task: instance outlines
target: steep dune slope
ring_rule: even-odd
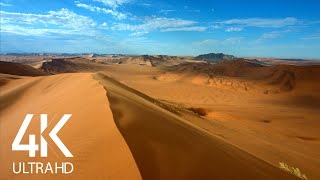
[[[124,65],[112,64],[107,65],[84,59],[75,58],[53,61],[46,66],[49,73],[72,72],[95,72],[101,70],[122,83],[100,74],[95,76],[100,82],[93,80],[90,74],[78,73],[63,74],[44,77],[29,77],[2,75],[7,81],[0,86],[0,137],[6,148],[3,152],[6,156],[0,155],[0,176],[8,173],[2,166],[12,166],[12,160],[19,161],[27,156],[27,152],[13,152],[9,149],[26,113],[47,113],[53,120],[52,124],[56,124],[63,114],[72,112],[73,116],[58,135],[76,157],[71,160],[63,157],[59,149],[53,145],[49,152],[49,161],[69,161],[75,164],[75,173],[67,179],[95,178],[114,179],[140,179],[140,175],[145,179],[222,179],[287,179],[294,178],[268,163],[277,165],[280,160],[299,168],[311,179],[317,179],[319,175],[319,147],[318,114],[320,85],[314,83],[318,81],[319,66],[272,66],[268,67],[242,61],[226,62],[215,65],[203,63],[188,63],[164,68],[128,64]],[[39,125],[36,120],[28,132],[38,135]],[[189,119],[181,113],[181,109],[192,114]],[[29,176],[30,179],[45,177],[41,176]],[[14,179],[22,176],[11,176],[7,179]],[[32,161],[41,161],[44,159],[36,158]],[[191,111],[200,116],[196,117]],[[59,155],[57,159],[54,152]]]
[[[52,60],[48,62],[44,62],[41,67],[42,70],[49,73],[53,74],[64,73],[85,72],[93,72],[101,70],[105,70],[107,68],[104,64],[95,62],[88,59],[83,58],[79,57],[74,57],[76,58],[70,58],[52,59]]]
[[[115,121],[119,129],[126,140],[131,150],[144,179],[295,179],[294,177],[267,163],[225,142],[214,136],[208,134],[192,125],[181,120],[179,116],[159,107],[159,102],[119,83],[102,74],[97,74],[95,77],[105,86],[113,115]]]
[[[12,62],[8,62],[0,61],[0,73],[7,74],[15,75],[26,76],[40,76],[47,75],[47,73],[32,67],[28,65],[21,64]]]
[[[213,134],[217,135],[255,155],[277,166],[280,160],[297,167],[306,174],[309,179],[319,179],[320,175],[318,168],[320,165],[320,154],[318,149],[320,149],[319,116],[320,101],[319,97],[320,93],[317,71],[316,67],[293,67],[301,70],[295,72],[296,83],[293,90],[266,94],[262,92],[255,93],[252,89],[244,90],[234,89],[226,84],[218,86],[203,84],[195,84],[194,80],[197,78],[197,74],[189,71],[176,73],[172,71],[161,71],[157,68],[151,68],[139,66],[113,66],[112,70],[103,72],[124,84],[158,100],[195,111],[202,110],[201,114],[206,114],[199,118],[190,118],[185,120],[197,125]],[[223,80],[228,80],[248,84],[252,81],[246,79],[223,76],[217,76]],[[271,87],[279,87],[276,85],[271,85]],[[263,87],[260,82],[258,87]],[[157,77],[163,77],[163,79],[157,79]],[[267,84],[268,81],[261,81]]]
[[[0,179],[87,179],[141,179],[139,171],[128,147],[118,130],[114,122],[107,97],[103,88],[97,81],[93,80],[91,74],[63,74],[51,76],[19,79],[10,82],[0,88],[0,114],[0,140],[1,144],[0,163]],[[40,130],[39,117],[41,113],[48,114],[48,129],[42,133],[47,140],[50,146],[48,149],[48,158],[40,158],[38,150],[35,158],[28,158],[28,151],[11,151],[11,145],[27,113],[35,114],[27,131],[22,143],[28,144],[28,134],[35,134],[38,139]],[[73,173],[68,175],[20,175],[14,175],[12,172],[12,162],[22,162],[29,162],[69,162],[73,163],[74,167]],[[48,134],[64,114],[69,114],[69,112],[72,116],[59,132],[58,135],[73,155],[73,158],[66,158],[48,135]]]
[[[22,76],[20,76],[8,74],[4,74],[0,73],[0,87],[4,85],[13,80],[20,79],[24,77]]]

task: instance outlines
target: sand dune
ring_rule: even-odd
[[[181,120],[180,117],[159,107],[156,101],[151,98],[139,93],[134,90],[119,83],[102,74],[95,75],[106,88],[110,104],[114,119],[119,129],[126,140],[135,158],[143,179],[243,179],[295,179],[295,178],[281,171],[277,168],[225,142],[204,132],[192,125]]]
[[[215,86],[221,88],[226,87],[224,88],[262,93],[266,94],[271,93],[277,93],[295,90],[306,93],[311,93],[316,89],[320,90],[320,86],[314,83],[318,79],[318,75],[320,72],[320,65],[300,66],[286,65],[266,66],[241,60],[235,60],[237,61],[221,62],[216,64],[202,63],[185,63],[164,68],[169,71],[159,77],[154,78],[161,80],[170,80],[174,77],[179,77],[179,79],[183,78],[182,81],[186,81],[190,80],[196,84],[201,85]]]
[[[98,82],[93,80],[91,74],[63,74],[51,76],[21,79],[12,81],[4,86],[0,87],[1,94],[0,98],[1,106],[0,110],[1,116],[0,124],[1,130],[0,132],[1,144],[6,149],[1,149],[0,158],[0,179],[57,179],[141,179],[139,171],[129,149],[117,128],[114,122],[105,90]],[[39,135],[39,121],[37,121],[40,113],[47,113],[52,120],[51,125],[56,124],[63,114],[68,113],[74,114],[71,118],[59,133],[59,135],[65,144],[75,157],[66,159],[59,149],[55,145],[45,132],[43,133],[48,140],[50,146],[47,159],[40,158],[38,152],[36,158],[28,158],[28,152],[21,152],[11,151],[11,144],[27,112],[36,114],[35,120],[31,123],[27,132]],[[20,161],[59,162],[63,161],[72,162],[75,166],[74,172],[70,175],[14,175],[12,172],[12,162],[18,162]],[[25,137],[22,143],[28,143]]]
[[[149,55],[133,56],[118,55],[114,55],[110,56],[98,56],[91,60],[98,62],[110,64],[133,64],[154,67],[166,65],[174,65],[183,62],[181,61],[187,59],[184,57],[175,56],[161,55]]]
[[[0,111],[1,115],[0,126],[0,138],[6,148],[0,156],[0,174],[8,175],[10,170],[1,167],[10,166],[11,160],[20,161],[26,157],[27,152],[11,152],[11,143],[26,114],[31,112],[37,114],[41,113],[56,114],[53,123],[59,120],[64,113],[71,113],[75,115],[60,132],[61,137],[75,157],[71,161],[76,165],[75,173],[67,178],[76,179],[94,178],[113,179],[213,179],[290,179],[294,177],[283,172],[276,166],[282,161],[298,168],[307,175],[308,179],[319,179],[320,175],[318,169],[320,165],[319,142],[320,137],[319,130],[318,112],[320,105],[319,66],[293,66],[289,65],[267,66],[243,60],[213,64],[203,62],[185,61],[168,56],[116,57],[105,57],[93,56],[90,60],[83,58],[68,58],[56,59],[43,63],[41,70],[54,75],[37,77],[30,77],[4,74],[0,74]],[[71,160],[62,156],[59,149],[53,145],[49,150],[49,160]],[[28,132],[38,134],[38,125],[36,120]],[[99,71],[94,80],[90,73]],[[23,177],[10,174],[8,179]],[[31,179],[44,176],[27,176]],[[62,179],[66,176],[54,176]]]
[[[214,135],[216,135],[268,162],[277,165],[281,161],[291,164],[307,174],[308,178],[317,180],[320,176],[318,169],[320,165],[320,155],[317,150],[320,148],[319,143],[320,135],[317,127],[319,127],[318,115],[319,103],[319,87],[317,83],[317,68],[303,69],[306,67],[292,67],[298,69],[295,73],[295,87],[289,91],[279,91],[279,93],[271,93],[265,94],[263,91],[267,88],[278,88],[279,84],[268,84],[270,81],[259,80],[253,84],[256,88],[260,88],[260,91],[255,92],[253,87],[249,86],[248,91],[238,88],[233,88],[227,85],[215,86],[210,86],[193,82],[201,73],[187,71],[183,72],[168,71],[156,68],[151,68],[139,66],[126,65],[118,66],[110,65],[112,68],[104,73],[116,79],[126,85],[156,99],[182,109],[203,109],[205,115],[197,118],[190,115],[185,115],[180,111],[186,121],[190,122]],[[222,76],[218,76],[214,78],[220,78],[225,81],[231,81],[250,85],[254,81],[239,77]],[[156,77],[168,78],[161,80]],[[204,70],[199,69],[200,72]]]
[[[166,110],[166,105],[101,74],[95,76],[105,88],[108,96],[98,81],[94,81],[91,74],[79,74],[64,74],[45,77],[25,78],[14,80],[1,87],[2,92],[1,97],[1,103],[8,102],[12,103],[1,106],[1,141],[6,148],[1,156],[1,179],[18,179],[25,176],[13,175],[8,168],[3,168],[11,165],[12,161],[27,161],[26,152],[13,152],[9,149],[17,130],[23,121],[25,114],[30,113],[38,114],[45,112],[53,117],[53,125],[59,120],[63,113],[72,113],[73,117],[59,134],[66,145],[75,156],[71,159],[65,158],[57,147],[50,145],[49,156],[45,161],[69,161],[75,165],[75,172],[67,176],[57,175],[45,178],[82,179],[90,178],[99,179],[140,179],[140,172],[143,179],[188,179],[201,178],[206,179],[210,178],[227,179],[241,178],[270,179],[278,178],[285,179],[294,179],[294,177],[267,163],[231,145],[220,139],[209,134],[193,125],[182,120],[178,115]],[[26,132],[38,135],[38,121],[34,121]],[[27,179],[43,179],[44,175],[28,175]],[[28,160],[43,162],[41,158],[36,157]],[[124,138],[124,140],[115,125],[115,122]],[[18,93],[22,96],[12,96]]]
[[[259,63],[269,65],[277,65],[281,64],[288,65],[303,65],[301,66],[310,65],[320,65],[320,60],[318,59],[306,60],[308,59],[286,59],[268,58],[245,58],[247,61]]]
[[[0,73],[0,87],[6,84],[12,80],[24,78],[21,76],[14,75],[8,74],[4,74]]]
[[[70,58],[52,59],[52,60],[48,62],[44,62],[41,67],[42,70],[48,73],[54,74],[61,73],[65,73],[84,72],[93,72],[107,69],[107,67],[103,64],[92,61],[84,58],[78,57],[73,57],[75,58]]]
[[[12,62],[8,62],[0,61],[0,73],[7,74],[15,75],[26,76],[41,76],[46,75],[48,74],[44,72],[32,67],[28,65],[21,64]]]

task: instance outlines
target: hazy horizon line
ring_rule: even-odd
[[[167,56],[179,56],[184,57],[188,56],[195,57],[200,55],[211,54],[211,53],[218,54],[223,53],[221,54],[228,55],[232,55],[236,57],[237,58],[263,58],[280,59],[287,60],[291,59],[300,60],[320,60],[320,56],[319,58],[307,58],[289,57],[282,57],[268,56],[270,57],[262,56],[238,56],[231,54],[220,52],[215,53],[213,52],[209,53],[205,53],[196,55],[185,55],[167,54],[147,54],[149,53],[143,54],[133,54],[127,53],[129,54],[123,53],[89,53],[85,52],[81,53],[77,53],[67,52],[69,53],[61,52],[62,53],[58,52],[0,52],[0,55],[15,54],[51,54],[56,55],[60,54],[73,55],[95,54],[100,55],[118,55],[137,56],[141,56],[145,55],[156,56],[160,55]]]

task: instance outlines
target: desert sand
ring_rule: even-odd
[[[19,79],[8,83],[1,87],[1,129],[0,134],[2,148],[0,158],[1,159],[0,168],[1,179],[57,179],[141,179],[140,173],[133,157],[125,141],[118,130],[114,122],[105,90],[99,83],[93,79],[91,74],[80,74],[65,74],[50,76]],[[39,114],[44,113],[49,115],[48,119],[51,125],[55,125],[63,115],[68,113],[73,114],[71,118],[58,134],[75,158],[66,158],[54,143],[49,141],[52,145],[48,150],[48,158],[44,159],[37,156],[34,158],[27,158],[28,152],[11,151],[11,144],[17,133],[26,114],[31,113],[36,115],[28,128],[27,133],[33,133],[39,136]],[[12,172],[12,162],[19,162],[21,161],[46,162],[66,161],[74,164],[74,172],[69,175],[14,175]],[[28,143],[27,138],[25,136],[22,143]],[[43,133],[46,138],[50,129]],[[4,107],[2,103],[6,103]]]
[[[1,140],[7,148],[2,158],[1,167],[5,167],[14,159],[25,157],[26,152],[19,154],[11,151],[11,143],[24,118],[27,113],[40,113],[57,114],[57,121],[63,113],[75,114],[59,134],[74,155],[75,173],[66,177],[85,179],[91,177],[106,179],[193,179],[197,178],[206,179],[296,179],[296,177],[280,169],[277,164],[281,161],[298,168],[310,179],[319,179],[320,154],[318,110],[320,106],[319,66],[297,66],[287,65],[265,66],[245,61],[228,62],[215,65],[203,62],[194,62],[188,59],[180,58],[142,56],[108,59],[104,57],[96,57],[92,59],[77,58],[46,61],[39,68],[46,76],[32,77],[1,74],[1,102],[0,106],[1,120]],[[1,175],[5,174],[11,178],[9,170],[1,168]],[[59,148],[53,151],[60,153]]]
[[[193,73],[187,72],[181,73],[163,72],[142,67],[127,67],[123,66],[114,72],[105,72],[121,82],[131,87],[157,99],[163,102],[182,109],[188,109],[193,108],[202,115],[197,118],[189,115],[182,115],[186,121],[190,122],[246,151],[275,165],[282,161],[297,167],[308,175],[308,179],[317,179],[320,175],[317,167],[320,167],[319,141],[320,137],[319,128],[319,114],[320,102],[318,78],[319,68],[307,71],[308,73],[296,77],[294,89],[289,90],[286,88],[291,79],[281,76],[275,80],[276,83],[269,83],[269,81],[274,82],[272,78],[265,81],[256,81],[237,77],[221,76],[210,78],[208,84],[208,77],[200,73]],[[220,82],[215,84],[209,82],[214,80]],[[124,73],[129,68],[131,69],[131,73]]]

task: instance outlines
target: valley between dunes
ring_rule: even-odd
[[[318,168],[320,167],[319,98],[320,87],[317,83],[320,66],[262,66],[241,61],[212,65],[201,62],[179,63],[175,61],[163,66],[157,62],[141,64],[140,59],[137,64],[101,63],[79,58],[49,61],[42,65],[41,73],[33,69],[29,71],[26,66],[22,68],[30,73],[37,73],[35,77],[15,75],[6,69],[7,74],[0,74],[0,111],[1,115],[0,126],[0,140],[4,148],[0,154],[0,179],[44,179],[214,179],[296,179],[298,178],[280,169],[277,163],[284,162],[291,166],[297,167],[310,179],[318,179],[320,175]],[[43,133],[45,137],[63,115],[69,113],[73,115],[58,135],[73,154],[75,158],[65,158],[59,149],[47,138],[50,145],[47,161],[68,161],[73,163],[75,167],[73,174],[48,176],[42,175],[13,175],[12,170],[12,161],[45,161],[40,158],[26,158],[28,153],[11,151],[11,144],[27,113],[36,115],[47,113],[53,124]],[[35,117],[26,133],[39,135],[39,117]],[[27,137],[23,137],[23,143],[27,143]]]

